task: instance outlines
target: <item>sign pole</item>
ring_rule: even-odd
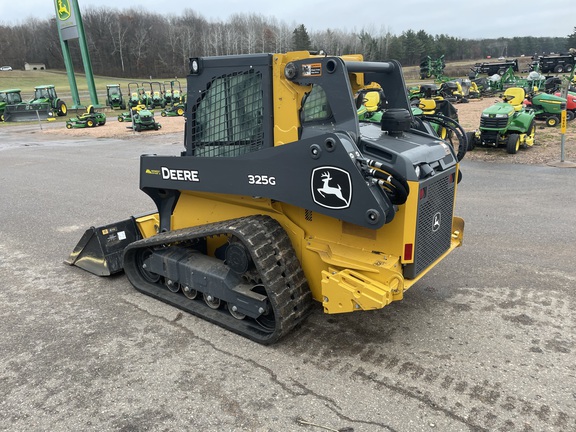
[[[99,107],[98,98],[95,86],[93,72],[88,47],[86,40],[84,28],[78,4],[77,0],[71,0],[75,13],[78,18],[77,22],[79,43],[87,82],[90,95],[91,103],[94,107]]]
[[[560,124],[561,128],[561,150],[560,161],[548,164],[555,167],[568,168],[576,168],[576,163],[571,162],[565,160],[565,137],[567,125],[567,120],[566,103],[562,104],[561,120]],[[565,79],[562,85],[561,92],[561,97],[567,100],[568,94],[568,88],[570,81]]]

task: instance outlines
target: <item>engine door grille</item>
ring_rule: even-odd
[[[404,275],[408,280],[414,278],[451,247],[452,223],[455,186],[455,167],[447,171],[421,183],[420,190],[424,189],[424,193],[419,191],[420,200],[418,206],[417,225],[414,258],[414,263],[405,266]]]

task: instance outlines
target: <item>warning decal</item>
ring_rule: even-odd
[[[314,63],[310,64],[306,64],[302,65],[302,76],[308,77],[311,76],[321,76],[322,74],[322,67],[321,63]]]

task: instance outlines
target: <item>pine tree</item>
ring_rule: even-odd
[[[293,49],[297,51],[302,50],[311,50],[311,40],[305,27],[302,23],[300,26],[296,28],[293,32],[292,41]]]

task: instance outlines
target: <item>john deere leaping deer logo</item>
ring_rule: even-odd
[[[71,16],[69,0],[57,0],[57,10],[58,18],[62,21],[68,20],[67,19]]]
[[[441,223],[441,214],[440,212],[436,212],[438,213],[434,214],[432,224],[432,232],[436,232],[440,229]]]
[[[350,175],[348,172],[336,167],[324,167],[314,168],[311,179],[311,190],[313,199],[315,203],[323,207],[333,209],[344,209],[350,206],[352,195],[352,185]]]

